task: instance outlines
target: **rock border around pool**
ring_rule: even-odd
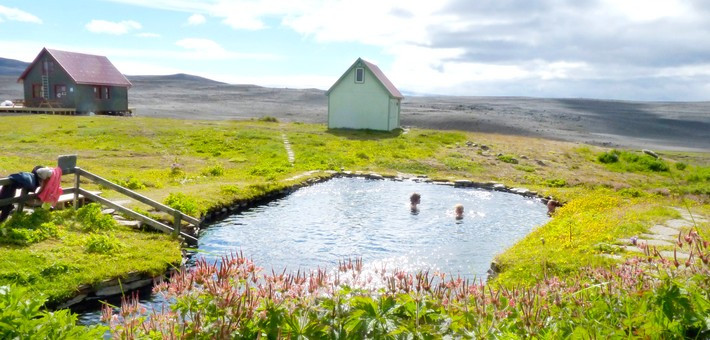
[[[550,196],[546,197],[541,195],[537,192],[521,187],[509,187],[501,183],[492,181],[484,182],[480,182],[464,179],[453,180],[445,179],[432,179],[425,175],[411,175],[407,174],[389,175],[383,175],[371,172],[355,171],[339,171],[329,170],[321,171],[316,170],[306,172],[288,179],[293,180],[307,176],[318,174],[322,174],[322,176],[314,177],[279,190],[272,191],[260,196],[246,200],[237,200],[225,206],[216,207],[209,210],[201,217],[201,223],[209,223],[221,220],[232,214],[238,213],[259,205],[266,204],[276,199],[284,197],[301,188],[324,182],[334,178],[346,177],[351,178],[355,177],[376,180],[391,180],[398,181],[411,180],[416,182],[429,183],[437,185],[446,185],[458,188],[469,188],[480,189],[510,193],[532,198],[538,198],[545,204],[554,198]]]

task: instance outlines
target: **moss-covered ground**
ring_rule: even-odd
[[[559,199],[566,204],[547,225],[541,226],[510,249],[502,250],[498,260],[503,272],[498,281],[504,284],[531,282],[546,274],[567,275],[586,265],[606,266],[613,260],[598,256],[619,239],[640,233],[659,221],[677,216],[678,212],[667,207],[689,207],[696,215],[710,215],[710,153],[660,152],[662,167],[652,157],[635,150],[616,151],[587,145],[514,136],[416,129],[388,133],[363,131],[328,130],[322,125],[252,121],[206,121],[96,116],[74,117],[33,115],[2,117],[3,124],[13,127],[5,130],[0,155],[0,175],[29,170],[36,164],[53,165],[60,154],[78,154],[78,166],[132,188],[157,201],[163,201],[172,193],[181,193],[198,203],[195,214],[239,200],[249,199],[304,179],[288,180],[294,176],[312,170],[339,170],[426,175],[435,179],[468,179],[481,182],[496,181],[511,186],[522,186]],[[125,231],[125,237],[138,243],[115,256],[107,256],[102,263],[72,247],[72,240],[82,235],[47,240],[28,247],[0,246],[1,270],[0,284],[15,280],[19,283],[41,282],[34,287],[63,297],[67,289],[54,287],[36,274],[54,263],[85,264],[71,283],[53,279],[55,286],[69,286],[135,270],[152,270],[173,259],[177,245],[162,235]],[[281,134],[286,135],[295,154],[295,163],[290,165]],[[93,186],[109,198],[121,198],[118,194]],[[699,225],[703,237],[708,238],[708,224]],[[66,186],[73,178],[65,176]],[[91,189],[92,183],[81,183]]]

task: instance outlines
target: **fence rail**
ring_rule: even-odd
[[[73,194],[74,209],[78,208],[78,203],[80,196],[90,200],[112,208],[132,218],[163,232],[181,236],[188,244],[195,245],[198,241],[196,237],[182,231],[182,220],[192,225],[197,229],[200,225],[200,220],[151,199],[138,193],[114,183],[97,175],[75,166],[76,160],[76,156],[62,156],[59,161],[60,165],[63,169],[63,174],[74,174],[75,177],[74,186],[62,190],[66,194]],[[138,201],[155,209],[166,213],[173,217],[173,225],[171,226],[144,215],[99,196],[80,187],[81,176],[97,184],[115,191]],[[28,193],[26,189],[22,189],[20,196],[0,200],[0,207],[18,203],[18,211],[22,211],[26,202],[36,198],[38,194],[32,193]],[[74,157],[69,163],[68,167],[62,167],[62,157]],[[6,185],[13,182],[8,178],[0,178],[0,185]]]

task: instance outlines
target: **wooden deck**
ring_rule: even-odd
[[[0,106],[0,114],[5,113],[35,114],[41,114],[64,115],[76,115],[76,108],[58,108],[36,107],[12,106],[3,107],[5,106]]]
[[[30,114],[40,114],[63,115],[74,115],[78,114],[75,108],[62,108],[40,107],[36,107],[10,106],[6,107],[0,106],[0,114],[7,113]],[[134,108],[128,108],[127,112],[118,112],[113,115],[132,116],[133,114]],[[107,115],[105,114],[112,115],[112,113],[102,113],[104,112],[98,114]]]

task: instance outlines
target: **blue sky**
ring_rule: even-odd
[[[583,0],[579,1],[533,0],[360,1],[306,0],[277,1],[213,0],[97,0],[91,1],[1,0],[0,8],[0,57],[31,61],[42,47],[105,55],[123,72],[130,75],[188,73],[232,83],[280,87],[327,89],[358,56],[377,64],[401,91],[431,94],[487,96],[580,97],[637,100],[710,100],[710,3],[700,0]]]

